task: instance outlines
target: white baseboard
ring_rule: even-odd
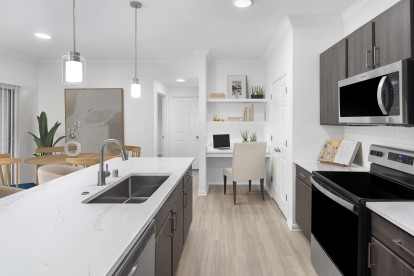
[[[299,226],[298,224],[294,223],[295,224],[288,223],[288,226],[291,231],[302,231],[302,230]]]

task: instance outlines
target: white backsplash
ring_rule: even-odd
[[[368,161],[369,149],[371,144],[375,144],[405,149],[414,150],[414,128],[401,127],[383,126],[346,126],[344,129],[344,139],[349,140],[361,141],[361,147],[354,162],[357,164],[367,167],[371,164]]]

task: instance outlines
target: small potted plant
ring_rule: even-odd
[[[254,99],[263,99],[264,97],[265,92],[264,87],[258,86],[253,86],[251,92],[251,98]]]
[[[250,133],[246,130],[247,131],[242,131],[240,132],[243,140],[241,141],[244,142],[248,142],[249,134]]]
[[[250,136],[250,142],[257,142],[257,136],[256,132],[252,132]]]

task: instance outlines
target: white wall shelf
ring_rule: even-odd
[[[210,103],[268,103],[268,99],[208,99],[207,102]]]

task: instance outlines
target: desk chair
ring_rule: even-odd
[[[80,170],[84,168],[65,165],[54,165],[50,164],[52,165],[45,165],[38,168],[38,180],[39,184],[42,184],[46,182],[60,177]]]
[[[264,201],[264,187],[265,165],[265,158],[267,143],[265,142],[247,142],[245,143],[235,143],[234,146],[232,166],[231,168],[225,168],[223,172],[224,176],[224,194],[226,194],[227,177],[231,177],[233,181],[233,191],[234,203],[236,206],[236,189],[237,181],[245,180],[249,180],[249,191],[251,191],[251,180],[256,179],[260,179],[261,193]]]
[[[128,156],[135,157],[140,157],[141,153],[141,147],[137,146],[132,146],[124,145],[124,148]],[[118,151],[120,151],[120,150],[119,146],[115,145],[114,144],[114,149]]]

